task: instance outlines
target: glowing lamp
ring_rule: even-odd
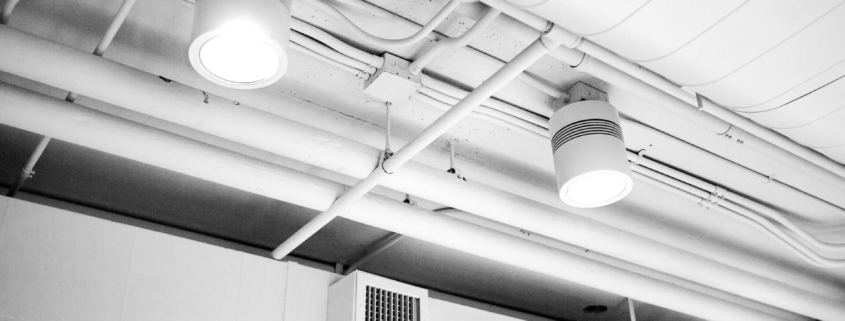
[[[196,0],[191,43],[189,50],[189,59],[194,69],[203,77],[219,85],[240,89],[251,89],[264,87],[274,83],[283,76],[287,68],[288,58],[286,53],[290,30],[290,0]]]
[[[632,189],[633,183],[617,110],[607,102],[595,100],[587,100],[566,105],[557,111],[550,120],[550,132],[554,134],[552,138],[553,159],[560,198],[567,204],[574,207],[585,208],[599,207],[613,203],[625,197]]]

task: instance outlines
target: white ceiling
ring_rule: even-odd
[[[627,1],[607,8],[602,0],[574,5],[569,28],[694,90],[701,93],[834,158],[845,153],[845,126],[839,126],[843,82],[832,82],[845,73],[837,63],[844,55],[845,43],[827,38],[825,50],[808,50],[819,37],[837,37],[830,30],[843,31],[839,2],[778,1],[777,11],[759,2],[727,1],[693,1],[680,5],[678,1]],[[380,146],[383,117],[382,105],[363,95],[361,80],[297,52],[291,51],[291,64],[282,82],[258,91],[238,91],[218,87],[195,75],[187,61],[193,6],[183,0],[140,0],[104,57],[253,106],[374,146]],[[806,273],[808,279],[845,289],[845,271],[812,268],[755,229],[645,184],[637,184],[629,198],[601,210],[565,209],[691,252],[700,251],[700,243],[729,256],[756,257],[761,264]],[[761,172],[774,173],[791,184],[845,203],[845,198],[790,168],[709,133],[697,125],[670,114],[656,114],[639,107],[648,102],[547,57],[528,69],[530,73],[562,90],[580,81],[608,92],[611,101],[626,116]],[[494,174],[507,175],[552,190],[555,185],[549,144],[526,138],[504,128],[476,119],[465,119],[425,153],[444,154],[447,139],[458,139],[459,161],[482,165],[488,172],[465,172],[469,178],[483,182]],[[782,210],[794,218],[820,223],[841,222],[841,218],[811,198],[751,180],[736,171],[683,151],[675,140],[632,128],[623,128],[629,150],[646,149],[650,156]],[[117,0],[22,0],[9,25],[84,51],[92,51],[120,4]],[[527,45],[526,40],[500,22],[466,48],[444,53],[429,65],[427,71],[435,77],[467,89],[474,88]],[[477,258],[468,258],[444,249],[426,247],[415,240],[407,240],[368,266],[372,269],[440,287],[456,281],[446,271],[464,270],[479,263]],[[576,319],[576,307],[556,308],[544,295],[566,295],[586,301],[615,302],[621,298],[563,282],[553,282],[496,265],[479,278],[491,283],[507,281],[494,295],[506,301],[508,291],[529,284],[523,291],[526,309],[550,309],[539,314]],[[399,106],[394,114],[395,136],[407,141],[440,115],[440,110],[413,101]],[[372,0],[374,4],[421,25],[443,7],[444,0]],[[385,51],[358,42],[326,14],[295,0],[292,15],[377,55]],[[542,114],[553,98],[517,80],[495,95],[500,99]],[[355,8],[347,10],[363,28],[383,37],[401,37],[413,32]],[[463,6],[436,30],[443,36],[461,35],[483,11],[479,2]],[[438,273],[407,272],[408,265],[426,258],[441,260]],[[60,90],[55,90],[2,73],[0,80],[64,96]],[[313,114],[293,114],[284,108],[288,101],[300,101],[314,106]],[[391,53],[411,59],[430,43],[423,43]],[[129,117],[129,113],[82,98],[79,103]],[[120,181],[157,189],[157,183],[138,175]],[[654,320],[677,320],[680,316],[654,308]],[[256,96],[275,98],[279,103],[261,106]],[[800,57],[787,65],[775,55]],[[57,177],[55,185],[70,186],[70,178]],[[114,202],[139,196],[117,193]],[[467,296],[480,288],[464,288],[457,292]],[[95,172],[99,166],[82,166],[80,171]],[[740,27],[750,30],[746,34],[729,31]],[[209,201],[201,197],[191,197],[197,202]],[[805,94],[832,81],[827,87]],[[98,165],[111,160],[95,159]],[[13,173],[11,164],[2,166]],[[16,148],[27,149],[20,141]],[[309,251],[320,252],[320,245]],[[833,26],[822,25],[832,19]]]

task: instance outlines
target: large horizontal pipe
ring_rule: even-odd
[[[571,49],[561,47],[558,51],[569,52],[569,56],[561,54],[555,56],[580,71],[587,73],[658,104],[662,108],[694,122],[719,134],[730,133],[733,138],[743,141],[746,146],[827,183],[841,191],[845,191],[845,166],[830,159],[816,151],[801,145],[777,133],[708,100],[702,101],[700,108],[707,113],[700,113],[695,98],[667,80],[617,56],[609,51],[556,25],[553,29],[561,34],[566,34],[575,40],[568,44]],[[549,27],[549,21],[538,16],[546,17],[554,21],[555,12],[547,7],[526,8],[528,12],[506,0],[483,0],[484,3],[496,8],[538,30],[544,30]]]
[[[377,164],[378,150],[274,115],[203,94],[198,90],[174,82],[166,83],[155,76],[12,29],[0,26],[0,42],[7,46],[0,62],[0,70],[74,92],[230,140],[360,179],[366,177]],[[731,260],[746,260],[746,265],[778,277],[779,282],[694,254],[542,204],[474,182],[457,181],[451,174],[412,161],[385,182],[385,186],[529,230],[663,272],[712,286],[718,289],[806,315],[845,315],[845,307],[831,297],[843,297],[842,289],[797,271],[792,271],[741,255],[733,256]],[[702,241],[701,247],[716,255],[721,251]],[[784,281],[814,290],[804,290],[785,285]],[[603,209],[594,211],[595,215],[601,215]],[[654,232],[666,233],[658,228]]]
[[[321,179],[148,127],[27,90],[0,83],[0,123],[49,136],[83,146],[139,161],[163,168],[287,202],[321,210],[331,205],[336,195],[344,189],[342,185]],[[474,255],[570,281],[706,319],[731,320],[782,320],[784,319],[675,285],[642,276],[632,272],[566,253],[529,241],[440,215],[390,199],[369,194],[354,204],[344,216],[350,219]]]

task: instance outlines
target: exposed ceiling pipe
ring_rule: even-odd
[[[0,123],[57,138],[66,141],[250,192],[259,192],[268,197],[316,209],[326,209],[334,200],[334,196],[343,191],[342,185],[204,144],[23,89],[0,83]],[[346,218],[474,255],[636,299],[648,303],[707,319],[776,320],[781,318],[691,290],[556,250],[549,247],[440,215],[379,196],[365,195],[344,214]]]
[[[376,68],[365,63],[352,58],[332,49],[331,48],[312,39],[298,32],[294,31],[290,33],[290,40],[321,55],[325,56],[333,60],[356,69],[364,71],[371,75],[376,72]]]
[[[231,102],[213,98],[204,104],[205,96],[199,91],[175,82],[165,83],[155,76],[8,28],[0,27],[0,41],[10,46],[0,63],[0,69],[59,88],[71,89],[87,96],[237,142],[358,178],[364,178],[377,164],[377,150],[243,105],[234,106]],[[842,308],[835,300],[812,293],[820,293],[832,297],[843,297],[841,289],[800,272],[766,264],[747,256],[731,255],[725,261],[745,261],[744,266],[772,278],[766,278],[595,222],[578,216],[473,182],[458,181],[452,174],[412,162],[391,177],[384,186],[418,195],[430,200],[499,220],[661,271],[713,286],[722,290],[794,311],[810,311],[802,314],[835,313]],[[702,250],[715,257],[730,253],[702,244]],[[808,290],[785,286],[782,282],[787,282]],[[708,276],[694,271],[709,270]],[[667,233],[662,229],[656,229],[654,233]]]
[[[531,231],[508,225],[455,209],[446,209],[437,211],[437,213],[481,226],[557,249],[571,254],[580,256],[652,278],[674,284],[732,302],[736,302],[745,306],[787,319],[805,320],[806,318],[780,309],[738,296],[714,289],[710,287],[646,268],[593,251],[566,243]]]
[[[522,109],[491,98],[478,110],[483,114],[474,114],[473,117],[482,119],[525,134],[530,137],[535,138],[531,133],[535,133],[541,136],[548,137],[548,133],[541,129],[526,125],[518,119],[512,119],[512,116],[538,125],[544,128],[548,128],[548,119]],[[449,106],[443,104],[453,104],[466,95],[466,92],[427,76],[423,74],[423,83],[425,87],[420,90],[424,95],[415,95],[414,99],[444,110]],[[308,34],[328,43],[337,43],[336,47],[343,49],[345,54],[352,56],[360,56],[361,61],[372,60],[375,56],[348,45],[321,30],[296,20]],[[763,175],[742,166],[742,170],[752,175],[761,177],[761,182],[778,185],[784,188],[813,197],[823,202],[841,215],[845,215],[845,210],[827,201],[773,179],[771,175]],[[668,84],[663,78],[639,67],[622,69],[653,85]],[[564,94],[560,91],[543,84],[527,74],[523,73],[518,77],[554,97],[559,98]],[[611,61],[622,59],[609,51],[590,42],[582,42],[585,48],[597,47],[590,50]],[[532,14],[514,9],[526,15],[520,18],[536,26],[547,25],[547,21]],[[682,94],[674,96],[680,98],[691,98],[694,102],[694,97],[674,86],[668,87],[659,87],[667,92],[671,87],[676,89]],[[379,13],[377,9],[368,4],[357,1],[350,2],[359,5],[372,12]],[[735,167],[741,167],[737,164],[720,159],[724,164]],[[630,126],[639,125],[623,119]],[[446,97],[443,93],[450,96],[455,98]],[[552,112],[550,107],[548,113]]]
[[[457,37],[443,39],[437,42],[432,46],[426,49],[420,54],[416,58],[410,65],[408,70],[414,74],[418,74],[432,60],[445,50],[466,46],[476,38],[500,15],[501,11],[494,8],[489,8],[487,12],[467,31],[463,34]]]
[[[354,68],[339,62],[294,42],[290,42],[290,47],[295,50],[302,53],[312,57],[327,64],[353,75],[360,79],[367,80],[371,77],[371,74],[359,69]]]
[[[307,0],[308,3],[333,16],[358,38],[372,45],[387,48],[393,48],[413,45],[426,37],[460,5],[465,0],[450,0],[427,24],[412,35],[401,39],[386,39],[374,36],[359,27],[336,8],[320,0]]]
[[[409,29],[418,29],[421,27],[414,22],[378,7],[365,1],[357,0],[343,0],[344,4],[348,4],[383,19],[387,20],[391,23],[399,25]],[[497,22],[502,22],[505,26],[499,25],[497,31],[508,32],[518,39],[522,40],[526,43],[530,43],[540,36],[540,33],[531,30],[531,28],[507,16],[500,15],[498,19],[494,20],[493,25]],[[538,80],[527,73],[523,73],[518,76],[519,80],[536,89],[552,96],[559,97],[562,92]],[[578,60],[583,58],[583,53],[575,52],[571,50],[555,50],[550,52],[549,55],[553,56],[559,60],[564,61],[571,61]],[[296,29],[300,26],[295,23],[293,28],[307,35],[315,37],[335,38],[321,30],[317,32],[318,29],[304,23],[303,24],[311,28]],[[485,59],[485,63],[496,64],[502,64],[504,63],[488,54],[470,47],[464,47],[475,52]],[[435,41],[444,38],[432,31],[429,38]],[[360,50],[347,45],[345,49]],[[362,58],[363,60],[365,63],[367,58]],[[336,37],[333,41],[337,41]],[[517,30],[521,31],[512,32]]]
[[[482,84],[422,131],[417,138],[408,143],[392,156],[386,153],[382,153],[383,160],[380,159],[379,168],[374,169],[365,179],[361,181],[339,198],[330,209],[320,214],[311,220],[271,252],[274,258],[280,259],[286,256],[336,217],[344,212],[357,200],[389,177],[435,140],[460,121],[486,100],[551,50],[555,49],[558,45],[557,39],[544,36],[533,43],[490,77]]]
[[[365,63],[374,68],[381,68],[384,62],[384,58],[379,56],[367,53],[344,42],[334,37],[322,30],[300,20],[293,18],[291,24],[291,28],[296,31],[306,35],[347,56]]]
[[[739,195],[723,187],[720,187],[650,159],[644,156],[629,152],[629,159],[635,163],[652,169],[674,178],[680,181],[705,191],[715,198],[722,198],[736,203],[740,205],[763,215],[775,221],[791,231],[809,243],[819,248],[831,251],[843,251],[845,244],[837,244],[821,241],[809,234],[781,213],[769,207]]]
[[[659,104],[668,110],[705,127],[720,135],[728,134],[738,142],[830,184],[841,191],[845,191],[845,166],[830,159],[775,132],[711,102],[705,99],[702,103],[691,102],[690,95],[667,80],[643,68],[625,60],[589,41],[556,26],[561,32],[570,34],[576,40],[563,44],[572,50],[581,49],[588,55],[582,60],[563,61],[579,70],[597,77]],[[486,4],[496,8],[538,30],[545,30],[550,22],[536,15],[553,17],[554,12],[540,12],[547,9],[531,8],[529,12],[505,0],[481,0]],[[696,109],[705,110],[709,115],[698,113]],[[565,47],[558,51],[565,51]]]
[[[110,45],[119,29],[123,24],[129,13],[137,0],[125,0],[122,4],[106,31],[104,35],[92,53],[101,58]],[[30,156],[19,174],[5,195],[13,198],[22,186],[25,180],[32,177],[35,173],[33,169],[52,139],[48,136],[43,136]],[[0,14],[0,24],[6,25],[18,0],[7,0]],[[77,94],[71,91],[67,95],[65,100],[69,102],[74,102],[77,98]]]
[[[0,24],[6,25],[8,22],[16,5],[17,5],[20,0],[6,0],[3,6],[0,10]]]

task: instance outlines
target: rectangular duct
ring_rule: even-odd
[[[427,290],[359,271],[356,271],[329,287],[329,293],[327,321],[427,321],[428,295]]]

